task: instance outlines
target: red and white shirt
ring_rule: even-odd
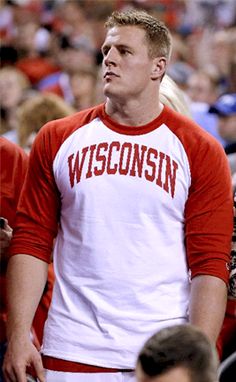
[[[106,115],[103,104],[90,109],[65,118],[48,123],[39,132],[30,156],[30,166],[19,207],[17,225],[11,249],[12,254],[25,253],[49,262],[54,238],[56,237],[53,257],[56,278],[51,305],[45,328],[42,352],[47,356],[88,364],[113,368],[133,368],[139,350],[148,337],[162,327],[187,321],[190,289],[190,277],[203,274],[213,275],[227,281],[232,225],[232,197],[230,172],[226,156],[218,142],[192,121],[165,106],[161,114],[153,121],[145,126],[133,127],[117,124]]]

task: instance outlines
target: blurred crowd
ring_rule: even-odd
[[[53,118],[63,117],[66,109],[68,114],[94,105],[103,101],[101,86],[101,55],[100,48],[105,35],[104,21],[113,10],[121,10],[129,8],[139,8],[147,10],[166,23],[173,35],[173,45],[172,58],[168,70],[170,76],[184,92],[193,118],[204,128],[212,134],[224,145],[233,139],[223,132],[219,132],[217,115],[208,113],[209,106],[223,94],[236,93],[236,4],[234,0],[0,0],[0,34],[1,38],[0,57],[0,87],[1,113],[0,134],[12,141],[19,144],[28,151],[41,124]],[[34,111],[40,103],[44,104],[36,116]],[[55,115],[54,108],[60,113]],[[62,107],[62,115],[59,111]]]

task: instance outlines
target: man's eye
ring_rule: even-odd
[[[106,56],[107,55],[109,50],[107,49],[103,49],[102,52],[103,56]]]
[[[124,55],[128,55],[130,52],[126,49],[121,49],[121,54]]]

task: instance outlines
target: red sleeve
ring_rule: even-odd
[[[233,201],[231,175],[227,158],[222,147],[213,139],[203,140],[201,135],[197,138],[191,135],[191,143],[188,149],[188,153],[190,160],[190,168],[192,180],[185,212],[186,224],[186,246],[189,265],[191,271],[192,277],[205,274],[221,278],[227,283],[229,275],[229,269],[228,265],[230,260],[231,241],[233,226]]]
[[[233,199],[231,174],[228,160],[223,148],[216,139],[209,134],[190,119],[180,114],[176,117],[176,112],[166,107],[169,115],[168,125],[173,132],[179,139],[183,145],[188,158],[191,183],[188,197],[185,208],[185,240],[187,259],[191,273],[192,278],[198,275],[210,275],[223,279],[227,284],[229,276],[229,267],[233,226]]]
[[[28,162],[28,157],[26,153],[17,145],[13,143],[2,137],[0,137],[0,184],[1,188],[0,197],[0,216],[8,219],[9,224],[11,227],[15,227],[15,217],[17,206],[18,201],[27,170]]]
[[[29,167],[18,206],[16,222],[16,226],[10,248],[10,255],[18,254],[22,253],[32,255],[50,263],[50,258],[53,246],[53,240],[57,233],[57,228],[59,219],[60,203],[60,196],[54,180],[52,164],[53,166],[52,148],[50,148],[51,138],[49,133],[49,129],[42,128],[37,135],[36,139],[30,154]]]

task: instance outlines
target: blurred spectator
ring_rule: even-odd
[[[228,92],[230,87],[230,77],[232,58],[235,58],[235,33],[233,33],[233,29],[223,29],[221,30],[208,30],[207,44],[203,41],[199,44],[201,49],[199,51],[199,62],[198,66],[202,62],[201,66],[216,74],[219,80],[220,92],[222,94]],[[202,57],[206,57],[203,62]]]
[[[209,112],[218,115],[218,129],[219,133],[223,139],[227,142],[225,149],[226,154],[231,154],[236,152],[236,92],[231,94],[225,94],[220,97],[215,103],[210,106]]]
[[[190,101],[190,107],[193,119],[203,128],[216,138],[224,147],[226,143],[223,137],[219,134],[218,129],[218,120],[216,116],[209,113],[209,109],[210,105],[216,101],[220,94],[219,84],[219,80],[217,76],[205,69],[206,70],[195,70],[189,77],[187,81],[186,93],[188,94]]]
[[[177,84],[181,88],[185,91],[189,76],[193,73],[194,69],[189,63],[189,50],[188,46],[184,40],[180,35],[176,34],[173,37],[173,46],[172,50],[171,61],[167,72],[170,76]]]
[[[234,213],[234,231],[232,240],[231,263],[231,268],[228,292],[228,298],[226,312],[221,332],[217,344],[218,351],[220,356],[223,360],[236,351],[236,195],[235,193],[234,206],[235,204]],[[228,143],[225,148],[225,151],[229,160],[232,176],[232,185],[235,192],[236,188],[235,178],[236,174],[236,93],[224,94],[213,104],[211,106],[209,112],[218,116],[219,132],[221,135]]]
[[[231,262],[230,277],[229,281],[228,294],[228,298],[225,317],[219,337],[217,343],[217,350],[222,361],[229,357],[232,353],[236,352],[236,192],[234,198],[234,229],[232,239]],[[234,181],[233,179],[234,191],[236,190]],[[236,175],[235,171],[234,176]]]
[[[11,143],[6,139],[0,136],[0,182],[1,186],[0,191],[0,216],[6,219],[4,226],[0,230],[0,381],[3,381],[2,370],[2,362],[6,347],[6,295],[5,291],[6,287],[6,281],[5,276],[7,267],[8,257],[7,251],[11,237],[11,230],[15,225],[15,217],[17,205],[23,182],[26,173],[28,162],[28,158],[24,151],[15,144]]]
[[[236,25],[228,30],[231,40],[231,58],[229,72],[229,79],[228,81],[229,85],[228,92],[232,93],[236,93]]]
[[[74,113],[76,110],[69,105],[60,97],[54,94],[38,94],[31,98],[26,100],[20,107],[18,110],[18,117],[19,121],[18,132],[18,138],[20,146],[26,151],[29,152],[30,150],[36,135],[42,126],[48,122],[57,119],[65,117]]]
[[[85,11],[93,32],[93,38],[96,57],[96,61],[97,65],[100,65],[102,61],[101,47],[105,38],[105,32],[104,23],[107,18],[109,14],[111,14],[114,9],[118,7],[118,1],[110,0],[100,0],[96,2],[92,0],[84,0],[83,5]]]
[[[96,74],[95,70],[83,69],[76,71],[70,75],[69,80],[73,97],[73,105],[77,111],[85,109],[95,105],[95,92],[94,90],[96,86]]]
[[[30,84],[27,78],[21,71],[12,66],[0,68],[0,89],[1,109],[1,113],[0,134],[3,135],[14,142],[17,142],[16,130],[17,126],[17,117],[16,112],[17,108],[26,97],[30,88]]]
[[[71,87],[70,80],[70,75],[80,70],[85,71],[96,70],[96,60],[95,51],[88,46],[84,43],[80,42],[73,42],[68,38],[64,35],[58,35],[58,49],[57,53],[58,61],[58,65],[60,66],[61,70],[54,74],[45,77],[38,83],[37,88],[42,92],[49,92],[54,93],[62,97],[67,102],[72,105],[75,101]]]
[[[15,219],[17,206],[27,169],[28,165],[28,157],[24,150],[17,145],[2,137],[0,137],[0,182],[1,186],[0,191],[0,216],[4,218],[5,222],[4,226],[0,228],[0,382],[4,382],[2,372],[2,366],[3,358],[6,348],[7,343],[6,332],[6,323],[7,319],[6,308],[6,274],[8,259],[8,248],[10,243],[12,230],[15,226]],[[51,263],[49,266],[47,282],[41,299],[34,317],[33,326],[31,331],[32,339],[37,346],[41,345],[42,332],[45,320],[46,320],[48,309],[50,303],[54,279],[54,275]]]
[[[13,227],[15,226],[15,216],[17,205],[21,190],[22,186],[22,179],[24,179],[28,163],[28,158],[25,152],[20,148],[16,145],[9,141],[3,137],[0,137],[0,158],[1,156],[0,165],[1,184],[0,197],[0,216],[6,218],[10,226]]]
[[[93,50],[95,46],[94,41],[94,34],[97,33],[93,29],[82,6],[83,2],[79,0],[68,0],[66,1],[62,1],[57,8],[57,15],[60,21],[60,28],[59,32],[63,35],[68,37],[72,45],[83,45]]]
[[[17,30],[17,34],[15,38],[15,44],[17,47],[19,54],[19,58],[16,63],[16,67],[26,74],[30,81],[33,86],[35,85],[43,78],[47,75],[57,72],[59,68],[54,58],[49,55],[50,47],[50,42],[51,36],[49,32],[45,29],[40,27],[40,23],[29,21],[24,24],[18,26]]]
[[[220,28],[227,27],[231,25],[235,22],[235,15],[236,7],[235,0],[186,0],[185,3],[186,7],[186,11],[184,17],[182,21],[183,25],[188,25],[190,28],[203,27],[205,28],[206,26]]]
[[[190,98],[194,102],[199,102],[204,103],[211,104],[215,102],[219,96],[219,81],[217,77],[212,73],[202,69],[203,70],[195,70],[189,77],[187,83],[187,92]]]

